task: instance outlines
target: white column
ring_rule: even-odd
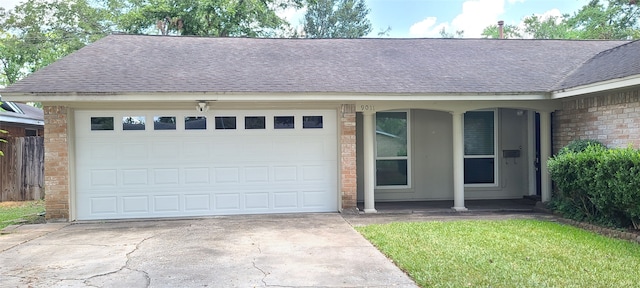
[[[453,173],[454,203],[453,210],[460,211],[466,211],[467,209],[464,203],[464,150],[463,119],[464,113],[456,112],[452,112],[453,136]]]
[[[377,213],[375,206],[375,198],[374,194],[375,184],[375,155],[374,151],[375,131],[375,112],[365,111],[367,112],[363,112],[363,135],[364,179],[364,213]]]
[[[549,173],[547,166],[547,161],[551,156],[551,112],[543,112],[539,112],[540,116],[540,158],[541,180],[541,201],[546,202],[550,200],[551,196],[552,185]]]

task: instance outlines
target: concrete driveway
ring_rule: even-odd
[[[203,219],[69,224],[50,224],[26,225],[8,230],[9,234],[0,236],[0,282],[3,287],[298,287],[416,287],[415,283],[354,230],[338,213],[322,214],[261,215],[216,217]]]

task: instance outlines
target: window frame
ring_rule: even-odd
[[[411,112],[410,108],[405,110],[395,110],[379,111],[373,115],[374,119],[374,123],[373,132],[375,140],[373,144],[374,154],[374,172],[375,189],[387,190],[398,189],[410,189],[412,184],[412,179],[411,142]],[[377,114],[386,112],[395,113],[401,112],[406,114],[406,122],[407,142],[406,147],[407,151],[406,156],[384,156],[380,157],[378,156],[377,129]],[[407,160],[407,185],[378,185],[377,178],[377,164],[378,160]]]
[[[498,118],[499,112],[497,108],[493,108],[491,109],[480,109],[476,110],[466,111],[465,114],[471,112],[493,112],[493,123],[494,121],[493,130],[493,155],[466,155],[465,151],[463,151],[463,161],[466,159],[478,159],[493,158],[494,162],[493,168],[494,172],[494,183],[465,183],[463,187],[495,187],[499,186],[499,171],[498,167],[499,161],[498,156],[498,142],[499,120]],[[463,115],[463,136],[462,138],[465,142],[464,132],[465,134],[464,124],[466,118]]]

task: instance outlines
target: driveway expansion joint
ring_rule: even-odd
[[[57,231],[62,229],[72,224],[69,224],[71,223],[64,225],[60,226],[60,228],[54,230],[48,231],[42,234],[32,238],[26,239],[26,240],[9,247],[5,249],[0,251],[0,253],[10,250],[16,247],[27,243],[40,238]],[[19,226],[12,230],[16,230],[25,225],[31,225],[29,224],[20,224]]]

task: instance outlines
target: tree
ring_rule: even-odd
[[[9,85],[19,80],[28,74],[57,60],[106,35],[109,30],[109,26],[105,19],[108,11],[93,7],[89,4],[89,0],[28,0],[8,11],[0,10],[0,77],[0,85]]]
[[[236,36],[258,37],[275,36],[280,32],[284,31],[289,24],[277,15],[277,10],[292,7],[301,7],[301,0],[106,0],[105,6],[112,12],[112,20],[118,28],[125,32],[134,34],[159,32],[164,35],[168,34],[223,37]]]
[[[367,17],[369,10],[363,0],[308,0],[307,11],[304,18],[304,31],[307,38],[357,38],[365,36],[372,31],[371,23]]]
[[[568,19],[570,15],[556,16],[552,16],[544,18],[534,15],[533,15],[524,19],[524,23],[525,27],[524,32],[536,39],[575,39],[577,36],[577,32],[569,25],[567,23],[566,19]]]
[[[518,27],[514,25],[513,25],[508,24],[503,26],[503,38],[505,39],[518,38],[522,38],[522,35]],[[496,39],[500,38],[499,28],[498,25],[493,25],[485,28],[484,29],[481,35],[485,38],[492,38]]]
[[[462,38],[464,35],[464,30],[458,30],[454,32],[456,33],[451,33],[446,31],[445,27],[441,27],[443,28],[439,31],[441,38]]]
[[[640,9],[635,0],[592,0],[572,15],[566,14],[562,16],[541,17],[536,15],[529,16],[523,19],[524,28],[520,36],[514,34],[510,36],[524,37],[531,37],[537,39],[617,39],[621,40],[634,39],[640,39]],[[495,26],[488,26],[482,34],[487,37],[493,36],[496,32],[494,30]],[[507,29],[509,25],[505,26],[505,35],[509,34]]]
[[[640,38],[640,26],[638,21],[640,17],[640,8],[634,1],[626,0],[610,0],[606,1],[592,0],[584,6],[565,22],[577,33],[575,38],[582,39],[636,39]]]

